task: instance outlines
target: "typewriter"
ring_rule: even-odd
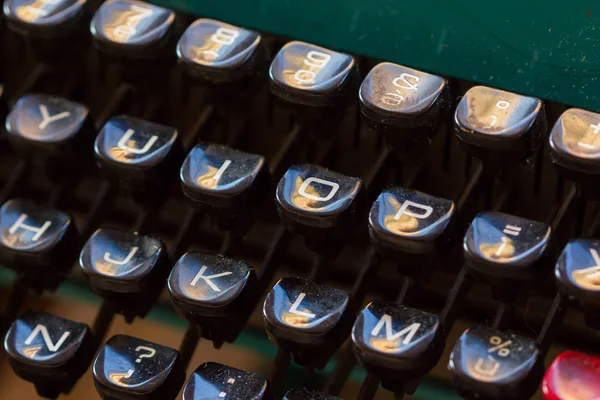
[[[539,2],[425,2],[418,5],[383,1],[269,1],[3,0],[0,43],[0,215],[0,329],[5,342],[0,357],[0,399],[216,400],[457,399],[486,400],[600,400],[600,113],[597,40],[599,10],[579,0],[555,6]]]

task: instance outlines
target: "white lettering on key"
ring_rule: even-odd
[[[46,346],[51,352],[55,352],[60,349],[60,348],[69,336],[71,331],[64,332],[58,341],[55,344],[50,337],[48,330],[46,326],[39,323],[30,334],[27,338],[24,343],[26,345],[30,345],[38,334],[41,333]]]
[[[13,224],[9,229],[9,233],[13,234],[20,228],[27,230],[35,233],[31,240],[34,242],[40,239],[41,237],[52,224],[52,221],[47,221],[40,227],[35,227],[24,223],[28,216],[28,215],[23,213],[19,217]]]
[[[152,15],[154,10],[146,8],[133,4],[129,10],[136,12],[136,14],[129,16],[126,20],[124,24],[115,27],[113,33],[116,38],[124,42],[128,41],[131,37],[137,33],[137,27],[142,20]]]
[[[307,318],[315,318],[315,314],[309,312],[299,311],[298,308],[300,306],[306,295],[305,293],[301,292],[296,299],[289,310],[290,313],[306,317]]]
[[[197,282],[201,279],[205,281],[208,286],[215,292],[221,292],[220,288],[212,282],[212,279],[221,278],[219,277],[227,276],[233,273],[229,271],[205,276],[204,274],[209,267],[203,265],[199,271],[193,279],[190,284],[191,286],[195,286]]]
[[[406,200],[395,215],[393,220],[399,220],[402,215],[407,215],[419,219],[425,219],[429,217],[433,212],[433,208],[429,206],[424,205],[408,200]],[[423,213],[417,213],[409,210],[409,207],[412,207],[420,209],[424,211]]]
[[[504,229],[503,232],[503,233],[514,236],[519,236],[522,229],[523,228],[513,225],[507,224]]]
[[[309,177],[301,185],[298,190],[298,194],[309,199],[317,201],[327,201],[333,198],[339,189],[339,184],[334,182],[327,181],[322,179],[313,177]],[[314,183],[312,182],[323,184],[331,187],[331,189],[327,195],[323,197],[311,194],[306,192],[306,190],[310,184]]]
[[[302,85],[314,83],[318,72],[324,67],[328,64],[331,59],[331,55],[322,52],[316,51],[309,51],[302,63],[312,69],[303,69],[297,70],[294,74],[294,78],[298,84]]]
[[[136,246],[134,246],[129,252],[126,258],[122,261],[114,260],[111,256],[109,252],[105,252],[104,256],[103,257],[104,261],[114,264],[119,265],[123,265],[129,262],[137,252],[140,249]]]
[[[600,123],[596,124],[590,124],[590,128],[592,128],[592,134],[594,135],[598,135],[596,134],[600,133]],[[581,141],[577,143],[579,145],[578,146],[582,147],[592,150],[596,149],[595,148],[595,146],[589,143],[581,142]]]
[[[417,332],[421,325],[420,323],[414,323],[395,333],[393,332],[392,325],[392,318],[389,314],[384,314],[377,324],[373,329],[371,333],[372,336],[377,336],[385,325],[386,340],[391,341],[397,340],[403,336],[406,336],[401,342],[406,345],[410,343]]]
[[[42,121],[38,126],[39,129],[44,129],[51,123],[68,117],[72,114],[70,112],[66,111],[50,116],[48,109],[46,105],[40,104],[39,107],[40,113],[42,117]]]
[[[129,146],[127,142],[129,141],[135,132],[133,129],[128,129],[119,141],[117,146],[122,149],[130,152],[134,154],[144,154],[149,151],[158,139],[158,136],[154,135],[150,138],[146,144],[140,149],[133,147]]]
[[[500,363],[496,361],[493,357],[489,356],[488,355],[487,359],[482,358],[478,359],[478,360],[474,366],[474,370],[479,374],[485,377],[492,377],[496,375],[500,367]]]
[[[213,177],[213,179],[217,182],[219,181],[223,174],[225,172],[232,162],[231,160],[227,159],[219,169],[217,172]]]
[[[600,256],[596,249],[592,248],[589,250],[592,257],[594,261],[595,265],[582,269],[576,270],[572,272],[572,277],[578,285],[584,288],[594,290],[600,289]]]

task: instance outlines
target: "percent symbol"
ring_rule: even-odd
[[[494,347],[488,348],[488,353],[492,353],[496,352],[501,357],[507,357],[511,352],[510,348],[512,341],[510,340],[503,342],[501,338],[497,336],[492,336],[488,342]]]

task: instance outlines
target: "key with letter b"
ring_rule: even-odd
[[[86,370],[94,355],[92,335],[88,325],[64,319],[47,313],[34,311],[27,311],[14,321],[5,338],[4,345],[6,351],[10,358],[10,364],[17,375],[23,379],[32,382],[41,396],[55,398],[61,393],[68,393],[72,387]]]
[[[476,327],[468,330],[462,335],[454,347],[450,356],[449,369],[453,376],[453,381],[458,391],[465,399],[512,400],[528,399],[533,395],[539,384],[543,371],[543,360],[539,360],[538,349],[535,341],[516,334],[500,332],[484,327]]]
[[[443,351],[445,342],[441,328],[439,318],[435,315],[390,302],[374,301],[367,306],[359,315],[352,330],[352,340],[354,351],[359,361],[368,371],[381,379],[384,388],[394,392],[413,393],[423,376],[435,366]]]
[[[100,349],[93,363],[93,374],[96,388],[104,400],[158,400],[175,398],[185,379],[185,371],[180,361],[180,357],[177,351],[167,347],[126,335],[115,335]]]

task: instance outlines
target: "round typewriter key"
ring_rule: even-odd
[[[541,100],[500,90],[482,86],[477,86],[470,89],[461,100],[456,110],[454,118],[455,129],[459,140],[467,152],[473,156],[489,163],[499,164],[525,160],[531,156],[539,147],[547,129],[547,123],[544,105]]]
[[[441,77],[423,72],[399,65],[385,62],[379,64],[372,69],[362,83],[359,92],[359,97],[362,116],[370,128],[383,134],[389,147],[393,149],[403,149],[407,142],[412,142],[417,139],[430,136],[434,133],[437,127],[447,115],[450,108],[450,100],[448,82]]]
[[[589,355],[571,351],[567,351],[560,354],[553,362],[547,370],[542,383],[542,389],[546,400],[565,400],[578,399],[594,400],[600,398],[600,358],[594,357]]]

